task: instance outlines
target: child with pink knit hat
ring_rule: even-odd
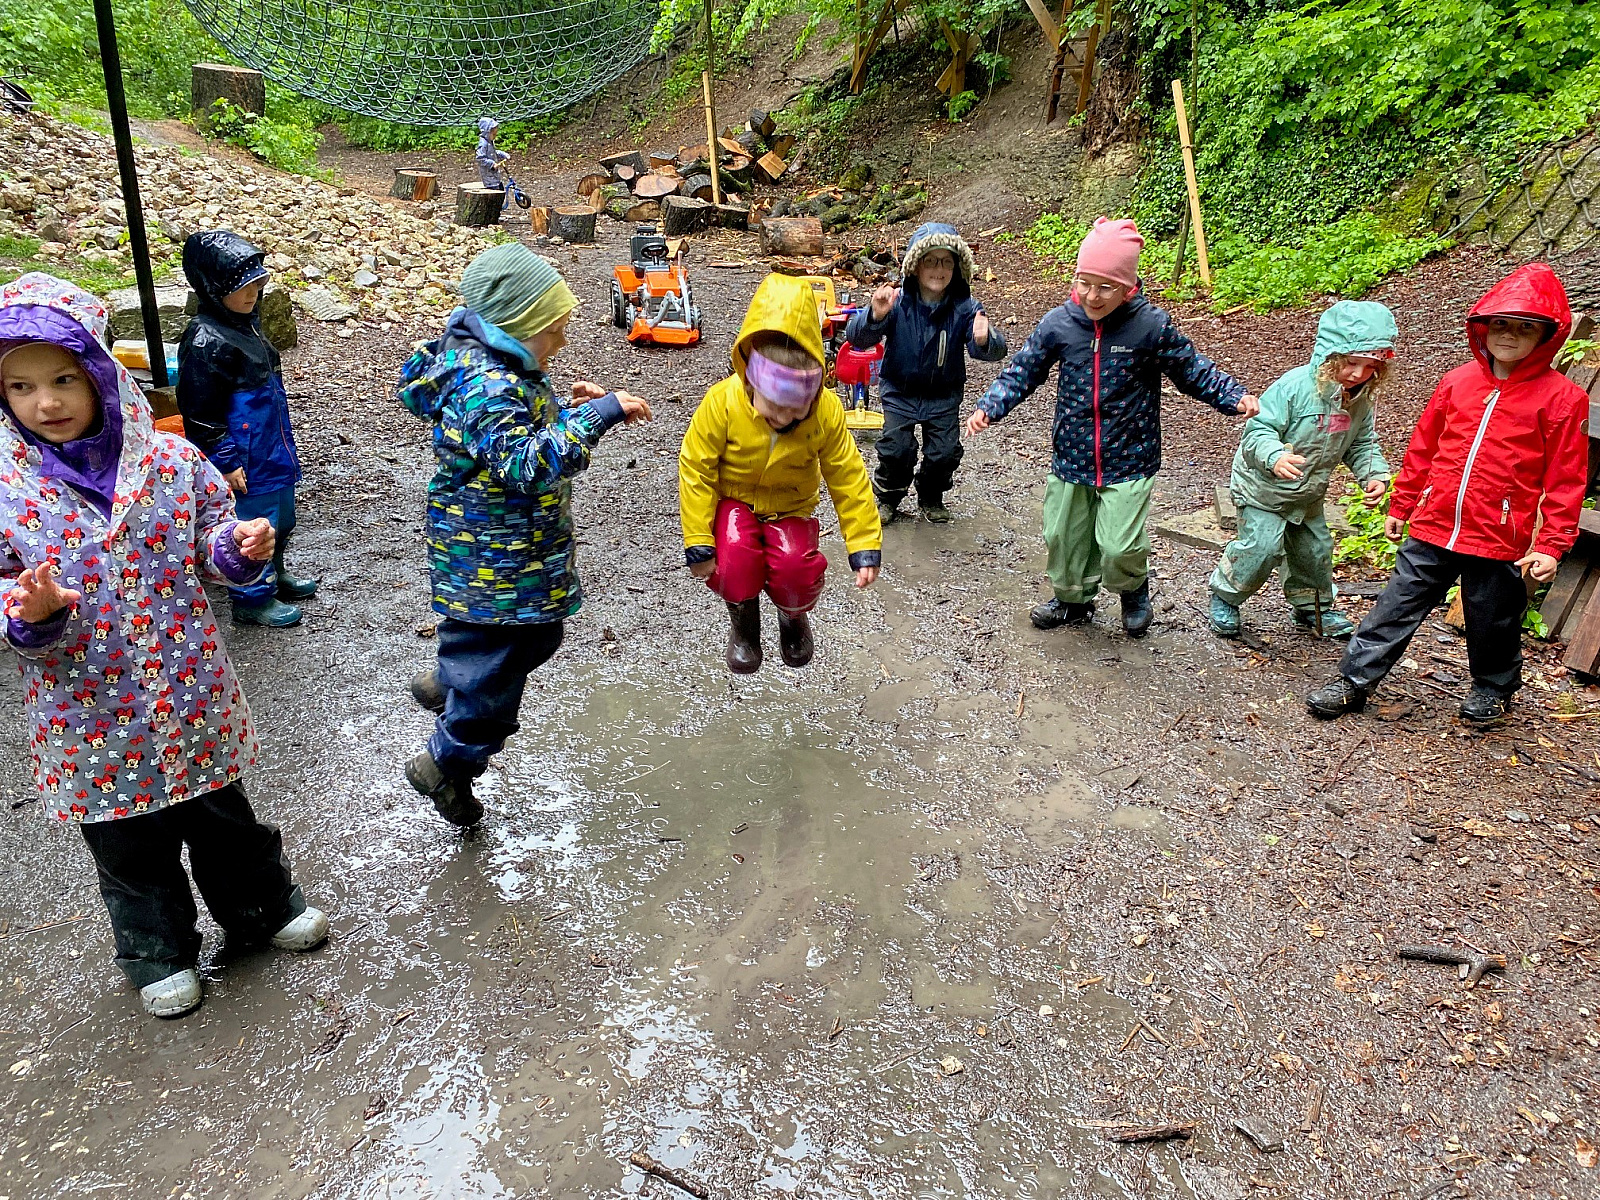
[[[1129,636],[1143,636],[1151,622],[1147,520],[1160,454],[1160,388],[1163,375],[1181,391],[1229,415],[1254,416],[1260,404],[1243,386],[1198,352],[1165,312],[1151,304],[1140,291],[1138,257],[1144,241],[1133,221],[1099,218],[1080,247],[1069,301],[1051,311],[995,381],[968,420],[965,430],[973,436],[1008,414],[1046,380],[1052,368],[1059,365],[1052,468],[1044,503],[1044,531],[1053,596],[1030,611],[1033,624],[1042,630],[1091,621],[1099,587],[1120,593],[1122,625]]]

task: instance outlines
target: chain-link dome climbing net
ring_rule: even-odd
[[[659,10],[658,0],[184,0],[200,24],[238,60],[293,91],[357,113],[399,122],[435,126],[471,124],[482,114],[502,120],[534,117],[569,107],[626,72],[645,57]]]

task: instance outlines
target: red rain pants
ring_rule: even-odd
[[[719,503],[714,522],[716,569],[706,581],[712,590],[728,602],[739,603],[755,599],[764,589],[780,611],[793,616],[811,611],[821,594],[827,561],[819,549],[820,523],[814,518],[791,517],[772,521],[761,521],[747,504],[725,498]]]

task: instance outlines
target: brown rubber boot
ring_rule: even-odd
[[[791,668],[799,669],[808,665],[814,654],[814,645],[808,614],[787,615],[780,611],[779,618],[781,651],[784,662]]]
[[[730,631],[726,654],[726,662],[729,670],[736,674],[752,674],[760,668],[763,658],[760,623],[759,600],[753,599],[740,603],[727,602],[730,621]]]

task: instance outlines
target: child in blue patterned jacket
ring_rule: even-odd
[[[417,351],[402,369],[398,398],[412,413],[431,422],[438,469],[429,486],[428,529],[434,612],[438,613],[438,670],[421,673],[412,682],[412,697],[438,716],[429,744],[407,765],[407,779],[448,821],[467,828],[480,822],[484,810],[473,793],[473,781],[514,732],[527,676],[556,653],[566,620],[580,608],[582,595],[575,565],[569,479],[585,469],[601,436],[618,423],[651,419],[650,405],[624,392],[609,393],[592,383],[574,382],[572,408],[558,405],[548,374],[550,360],[566,345],[566,328],[577,301],[554,267],[519,242],[484,250],[464,270],[460,291],[466,306],[453,311],[441,338]]]
[[[1138,256],[1144,241],[1132,221],[1099,218],[1079,249],[1071,300],[1048,313],[969,417],[965,430],[973,436],[1008,414],[1046,380],[1052,367],[1059,365],[1052,469],[1044,503],[1044,532],[1053,597],[1031,609],[1031,621],[1040,630],[1091,621],[1100,585],[1121,594],[1122,625],[1129,636],[1143,636],[1151,622],[1147,520],[1160,454],[1160,387],[1163,374],[1181,391],[1229,415],[1255,416],[1260,404],[1244,387],[1198,352],[1165,312],[1149,303],[1139,291]]]

